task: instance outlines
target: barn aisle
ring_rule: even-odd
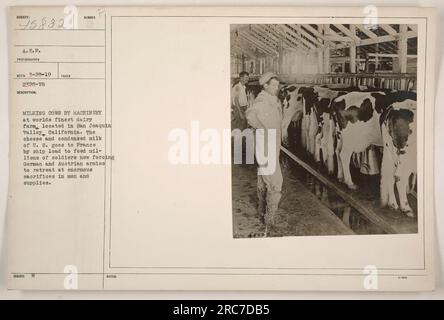
[[[355,234],[335,214],[318,200],[316,196],[306,189],[304,185],[298,180],[290,176],[287,172],[283,172],[284,176],[283,192],[277,218],[276,225],[268,232],[267,236],[275,237],[284,236],[303,236],[326,235],[346,235]],[[261,222],[256,209],[257,205],[256,182],[256,165],[232,165],[233,236],[236,238],[260,237],[264,236],[265,228]]]

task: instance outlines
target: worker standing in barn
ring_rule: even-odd
[[[248,84],[249,78],[249,73],[245,71],[241,71],[239,75],[239,82],[234,85],[232,89],[232,103],[234,110],[234,116],[235,126],[241,130],[245,129],[247,126],[245,114],[248,104],[246,89],[246,85]]]
[[[280,166],[279,159],[281,140],[282,108],[281,104],[278,98],[279,86],[279,81],[274,73],[268,72],[260,76],[259,83],[262,87],[262,90],[254,101],[253,105],[247,109],[246,116],[249,124],[256,129],[265,129],[263,130],[256,130],[256,159],[267,154],[270,161],[270,153],[273,149],[271,144],[275,144],[275,157],[271,157],[274,162],[274,170],[265,174],[260,169],[263,164],[259,164],[258,169],[257,191],[258,197],[258,212],[267,227],[274,224],[277,211],[281,197],[281,193],[283,178]],[[274,140],[268,140],[270,129],[275,132]],[[262,140],[257,137],[260,134],[265,135],[263,136],[264,146],[257,142]]]

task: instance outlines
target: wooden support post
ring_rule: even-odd
[[[324,73],[329,73],[331,72],[330,57],[330,46],[327,44],[325,47],[323,55],[324,61],[324,65],[323,69]],[[325,37],[328,33],[329,35],[329,24],[325,25],[320,25],[320,31]]]
[[[353,44],[350,48],[350,71],[351,73],[355,73],[357,72],[356,59],[356,46],[354,45]]]
[[[323,56],[324,56],[324,73],[329,73],[331,72],[330,55],[330,47],[327,45],[325,48]]]
[[[354,42],[350,47],[350,72],[352,73],[356,73],[356,42]],[[354,35],[356,35],[356,26],[354,25],[350,25],[350,32]]]
[[[375,73],[378,69],[379,61],[379,43],[376,44],[375,57]]]
[[[403,35],[402,34],[398,42],[398,47],[400,71],[402,73],[406,73],[407,71],[407,38]],[[400,32],[401,34],[407,32],[407,25],[401,23],[400,28]]]
[[[323,50],[321,49],[317,51],[318,57],[318,73],[322,74],[323,72],[324,74],[323,61]]]
[[[281,38],[279,42],[278,51],[278,72],[279,74],[283,74],[285,73],[284,66],[284,42],[283,38],[284,36],[281,32],[280,36]]]
[[[398,40],[399,59],[399,63],[400,73],[407,73],[407,36],[406,38],[405,34],[407,31],[407,25],[405,24],[401,24],[400,27],[400,31],[401,35],[399,41]],[[405,84],[405,79],[401,79],[401,89],[405,90],[406,88]]]

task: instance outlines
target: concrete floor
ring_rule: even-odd
[[[324,205],[298,180],[291,177],[288,172],[284,172],[283,194],[278,212],[276,225],[268,231],[267,236],[275,237],[282,236],[308,236],[331,235],[347,235],[354,234],[329,208]],[[233,216],[233,235],[235,238],[258,237],[264,237],[265,227],[261,222],[256,210],[257,206],[256,181],[257,177],[255,165],[232,165],[232,194]]]

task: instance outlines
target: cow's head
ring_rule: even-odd
[[[279,98],[282,103],[283,109],[284,118],[289,116],[291,120],[296,121],[300,116],[302,112],[302,95],[299,91],[299,88],[293,85],[291,85],[282,88],[279,93]]]
[[[282,103],[283,110],[282,133],[282,138],[285,144],[287,137],[287,132],[289,124],[293,121],[300,121],[302,114],[302,95],[299,91],[298,87],[294,85],[290,85],[282,88],[279,93],[279,98]]]
[[[396,102],[391,105],[390,111],[386,119],[389,133],[392,138],[394,147],[397,149],[398,154],[403,154],[405,150],[409,143],[409,140],[416,134],[415,121],[416,101],[408,99],[401,102]]]
[[[285,85],[279,90],[278,97],[282,104],[284,104],[286,100],[289,100],[292,92],[297,90],[297,87],[294,85]]]
[[[301,94],[303,99],[304,113],[309,114],[317,101],[318,101],[318,94],[315,89],[316,88],[310,87],[301,87],[299,91]]]

